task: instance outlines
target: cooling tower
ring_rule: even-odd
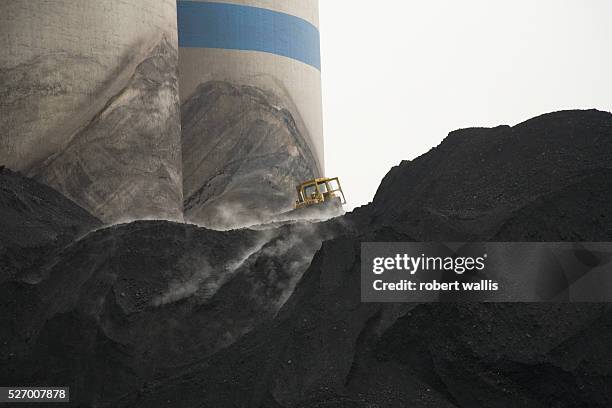
[[[296,184],[323,174],[323,148],[320,62],[317,0],[241,0],[208,2],[178,0],[179,53],[179,74],[182,130],[184,214],[186,219],[212,227],[224,228],[263,222],[272,215],[293,208]]]
[[[111,222],[136,218],[180,218],[182,211],[182,187],[180,143],[180,122],[177,73],[178,53],[175,0],[11,0],[0,3],[0,163],[34,177],[53,187],[105,221]]]

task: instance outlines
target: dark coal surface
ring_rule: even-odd
[[[544,194],[512,213],[502,224],[492,240],[499,241],[515,241],[519,240],[538,241],[608,241],[612,235],[612,226],[610,208],[612,201],[612,168],[602,168],[586,173],[580,180],[557,191]]]
[[[409,239],[389,230],[372,235],[348,239],[336,239],[324,244],[289,301],[273,322],[262,326],[217,355],[194,366],[170,382],[160,384],[121,406],[160,407],[169,404],[179,407],[206,406],[316,407],[607,407],[611,401],[612,364],[609,345],[612,338],[612,307],[600,304],[477,304],[386,305],[361,303],[359,289],[359,244],[361,240]]]
[[[346,229],[339,223],[315,226],[305,223],[285,226],[269,230],[212,231],[192,225],[158,221],[141,221],[98,230],[51,255],[48,263],[15,279],[0,284],[0,363],[0,384],[68,384],[76,406],[115,406],[116,402],[161,381],[166,381],[196,362],[214,355],[265,321],[271,320],[292,292],[323,240],[331,238]]]
[[[486,128],[465,129],[451,132],[441,144],[426,154],[412,161],[405,161],[391,170],[381,183],[372,204],[376,223],[396,226],[420,239],[488,239],[496,235],[502,224],[515,213],[542,196],[560,191],[571,185],[580,185],[583,179],[612,166],[612,114],[594,110],[584,111],[564,111],[543,115],[512,127],[502,126],[490,129]]]
[[[293,223],[278,227],[222,232],[167,222],[136,222],[93,232],[58,252],[26,279],[12,279],[0,285],[0,318],[3,322],[0,343],[0,383],[39,384],[71,384],[74,406],[143,407],[258,407],[263,408],[354,407],[612,407],[612,307],[607,304],[366,304],[360,302],[360,242],[370,241],[452,240],[461,239],[555,241],[560,240],[611,241],[612,114],[594,111],[573,111],[544,115],[511,128],[468,129],[452,133],[441,145],[419,158],[394,168],[383,181],[373,204],[324,223]]]
[[[101,225],[100,221],[53,189],[38,183],[0,165],[0,282],[12,278],[25,271],[35,269],[41,259],[48,255],[54,248],[66,245],[82,235]]]

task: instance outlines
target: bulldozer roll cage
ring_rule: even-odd
[[[316,178],[302,183],[296,187],[298,198],[295,203],[295,208],[297,209],[309,206],[328,202],[335,201],[342,205],[347,203],[338,177],[333,178]]]

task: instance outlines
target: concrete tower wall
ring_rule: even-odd
[[[317,0],[240,0],[215,2],[179,0],[178,5],[180,91],[182,108],[185,218],[214,227],[227,227],[265,221],[267,216],[292,208],[297,183],[322,174],[324,161],[321,102],[321,86]]]
[[[181,218],[182,205],[179,102],[178,98],[176,0],[12,0],[0,2],[0,158],[0,162],[45,182],[108,222],[146,217]]]

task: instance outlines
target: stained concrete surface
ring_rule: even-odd
[[[300,131],[290,110],[286,108],[282,98],[276,94],[254,86],[240,85],[219,81],[213,81],[201,85],[193,95],[182,105],[183,191],[185,199],[184,214],[186,220],[213,228],[222,229],[251,225],[267,222],[276,215],[292,208],[296,197],[295,186],[316,176],[317,161],[308,143],[308,136]]]
[[[113,223],[152,218],[182,220],[182,185],[181,146],[178,137],[179,108],[178,103],[178,83],[175,66],[177,57],[175,45],[164,36],[136,67],[127,83],[62,149],[42,163],[30,169],[29,174],[44,183],[57,189],[107,223]]]
[[[268,33],[260,39],[268,46],[277,44],[278,48],[299,38],[305,23],[291,17],[287,28],[273,27],[273,32],[267,32],[270,27],[261,25],[266,19],[257,19],[247,24],[239,17],[226,26],[237,34],[221,45],[207,47],[208,42],[189,41],[192,31],[199,31],[200,23],[179,13],[179,27],[184,30],[179,51],[179,71],[184,179],[185,219],[203,226],[224,229],[271,222],[275,215],[292,209],[295,198],[295,186],[304,181],[325,175],[322,115],[321,70],[296,59],[274,53],[274,47],[265,52],[242,48],[243,44],[233,44],[231,40],[249,32],[255,37]],[[304,44],[295,44],[300,48],[307,48],[309,53],[319,54],[315,30],[318,25],[318,0],[297,1],[291,0],[238,0],[219,2],[280,12],[306,21],[315,27],[308,31],[314,35]],[[243,13],[251,8],[238,7],[232,12]]]
[[[47,183],[107,222],[146,217],[179,218],[182,204],[180,177],[180,118],[178,112],[178,54],[176,4],[175,0],[143,0],[135,1],[113,0],[50,0],[0,1],[0,163]]]

